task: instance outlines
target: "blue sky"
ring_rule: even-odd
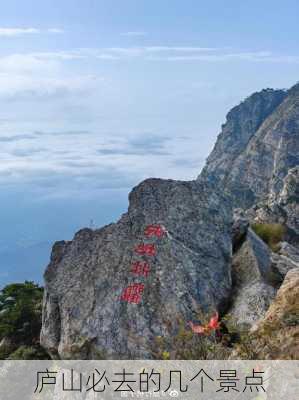
[[[0,163],[1,205],[0,220],[4,222],[0,237],[0,266],[5,276],[11,268],[6,256],[5,264],[1,263],[1,254],[56,240],[70,239],[75,231],[93,219],[96,227],[114,220],[127,208],[127,195],[131,187],[146,177],[193,179],[198,175],[230,108],[253,92],[267,87],[286,88],[297,82],[299,61],[298,34],[299,2],[287,0],[276,4],[267,0],[246,2],[230,1],[126,0],[93,1],[89,0],[30,0],[2,1],[0,20]]]

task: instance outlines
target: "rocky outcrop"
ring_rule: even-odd
[[[256,235],[254,231],[250,228],[250,223],[244,211],[237,209],[234,214],[233,233],[232,237],[233,249],[232,274],[232,285],[231,306],[228,315],[233,321],[237,325],[244,329],[253,326],[259,319],[263,318],[275,296],[278,289],[288,272],[293,269],[299,267],[297,261],[298,254],[296,248],[285,242],[279,245],[280,251],[275,254],[262,239]]]
[[[266,200],[249,211],[253,217],[254,221],[262,223],[280,223],[287,227],[288,231],[289,240],[299,244],[299,166],[291,168],[283,180],[283,185],[281,191],[276,194],[271,193]]]
[[[290,258],[292,262],[298,264],[298,269],[299,267],[299,249],[293,246],[286,242],[282,242],[279,246],[279,253],[280,255],[288,258],[289,260]]]
[[[298,301],[299,295],[299,269],[294,269],[289,271],[282,285],[279,290],[275,299],[271,305],[264,318],[253,328],[252,332],[256,338],[253,341],[253,346],[255,346],[255,351],[260,359],[299,359],[299,305]]]
[[[54,246],[50,263],[45,274],[46,287],[41,342],[51,353],[53,357],[70,358],[151,358],[153,341],[158,336],[171,335],[176,331],[178,318],[187,321],[197,318],[199,313],[212,313],[217,309],[224,310],[230,297],[231,285],[230,260],[231,254],[231,205],[225,196],[220,194],[213,188],[198,182],[181,182],[169,180],[150,179],[142,183],[131,192],[128,213],[123,215],[119,222],[95,231],[85,229],[77,233],[71,242],[60,242]],[[141,282],[145,285],[140,304],[133,304],[120,300],[123,289],[134,282]],[[143,233],[146,225],[159,224],[168,231],[162,238],[145,239]],[[130,273],[132,263],[137,260],[149,263],[151,270],[148,277],[137,277]],[[140,256],[133,251],[139,243],[154,244],[158,253],[154,256]]]
[[[223,126],[222,131],[202,173],[201,178],[215,181],[233,196],[234,206],[246,209],[263,200],[280,192],[283,185],[283,180],[290,169],[299,165],[299,142],[298,138],[299,126],[299,84],[288,91],[265,90],[259,93],[255,93],[234,109],[227,116],[227,123]]]
[[[233,320],[235,324],[250,327],[258,320],[263,317],[266,311],[269,307],[276,293],[278,284],[281,282],[281,277],[277,271],[273,267],[271,256],[271,252],[267,245],[249,228],[246,238],[239,249],[235,253],[233,257],[232,270],[233,289],[232,292],[232,302],[229,315]]]

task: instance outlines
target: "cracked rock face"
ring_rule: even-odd
[[[223,309],[229,299],[231,287],[230,260],[231,254],[231,203],[208,185],[201,182],[181,182],[169,180],[149,179],[142,183],[131,192],[128,212],[116,223],[95,231],[87,229],[78,232],[71,242],[59,242],[54,246],[50,263],[45,274],[45,296],[41,342],[54,357],[69,358],[152,358],[152,340],[157,336],[170,335],[176,331],[178,320],[189,321],[198,319],[198,313],[211,313],[216,309]],[[123,289],[134,282],[144,283],[144,289],[140,304],[132,304],[120,299]],[[144,229],[150,224],[162,224],[168,233],[162,237],[144,238]],[[148,277],[136,276],[130,272],[133,261],[149,262],[151,270]],[[153,256],[135,254],[134,249],[141,243],[156,245],[157,254]]]

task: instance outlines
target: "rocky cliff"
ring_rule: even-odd
[[[234,207],[248,208],[260,201],[270,197],[274,197],[282,189],[283,181],[289,170],[299,164],[299,143],[298,139],[299,123],[299,83],[288,91],[274,90],[264,90],[249,97],[227,114],[227,122],[223,126],[214,149],[208,158],[207,163],[200,177],[217,182],[233,195]]]
[[[298,267],[298,185],[299,143],[299,84],[288,91],[266,90],[254,94],[232,110],[202,173],[196,181],[185,182],[169,180],[148,179],[133,189],[130,195],[128,212],[116,223],[97,230],[83,229],[69,242],[59,242],[54,245],[50,263],[45,273],[45,293],[41,342],[54,358],[152,358],[155,351],[156,338],[175,336],[182,322],[199,321],[216,311],[234,318],[237,324],[253,325],[264,316],[287,272]],[[283,225],[288,233],[280,239],[290,241],[280,244],[276,253],[249,228],[251,222]],[[146,230],[151,226],[151,234]]]

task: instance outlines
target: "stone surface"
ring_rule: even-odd
[[[233,249],[234,251],[238,249],[246,237],[249,226],[250,225],[249,220],[246,216],[244,210],[240,209],[235,209],[233,213],[233,218],[232,237],[232,241]]]
[[[116,223],[95,231],[88,229],[80,230],[71,242],[60,242],[54,246],[50,263],[45,274],[45,296],[41,342],[51,353],[53,357],[72,358],[151,358],[151,348],[153,339],[157,336],[170,335],[176,330],[177,318],[182,318],[186,323],[192,319],[197,319],[199,312],[211,313],[216,309],[224,309],[230,296],[231,284],[230,264],[231,256],[231,205],[225,196],[216,192],[215,188],[199,182],[181,182],[169,180],[149,179],[142,183],[131,192],[128,212]],[[146,239],[145,243],[156,243],[158,254],[154,257],[139,256],[132,251],[140,243],[144,242],[143,233],[146,226],[154,223],[163,225],[169,231],[162,239]],[[145,288],[140,304],[130,304],[120,300],[121,291],[132,281],[144,282]],[[139,278],[130,273],[131,263],[136,260],[148,260],[152,270],[148,278]]]
[[[272,265],[273,270],[280,274],[281,278],[283,279],[289,271],[295,268],[299,268],[299,263],[284,255],[280,255],[275,253],[272,253],[271,257]]]
[[[256,222],[267,223],[279,223],[284,225],[287,227],[288,231],[289,240],[299,245],[299,167],[294,167],[289,170],[286,176],[283,180],[283,187],[276,195],[270,194],[268,198],[255,209],[254,215],[254,219]]]
[[[232,271],[233,288],[232,293],[232,303],[229,314],[235,324],[245,326],[252,326],[258,320],[263,317],[270,305],[277,291],[277,287],[282,279],[279,272],[273,268],[271,257],[271,253],[267,245],[249,228],[245,241],[233,256]]]
[[[299,300],[299,269],[297,268],[288,272],[284,281],[278,292],[276,297],[263,319],[258,324],[253,327],[252,331],[257,338],[253,343],[255,350],[261,359],[299,359]]]
[[[283,242],[279,244],[279,248],[280,248],[278,253],[283,256],[287,257],[293,261],[294,263],[298,263],[299,265],[299,249],[294,246],[293,246],[286,242]]]

